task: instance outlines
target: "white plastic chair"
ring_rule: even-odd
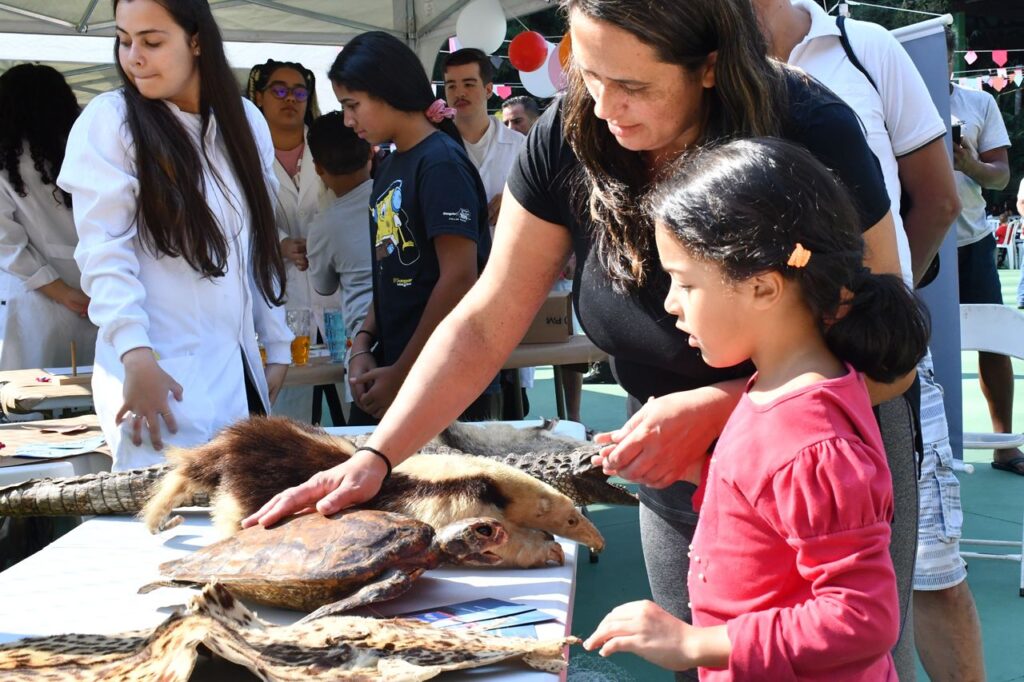
[[[1016,236],[1020,228],[1020,219],[1015,219],[1007,221],[1007,229],[1001,240],[995,231],[998,227],[999,221],[995,219],[996,223],[992,229],[996,239],[997,257],[1000,250],[1006,250],[1005,263],[1009,269],[1017,269],[1017,261]]]
[[[1024,315],[1012,308],[1003,305],[989,304],[962,304],[960,310],[961,350],[972,350],[985,351],[1024,359]],[[962,551],[961,556],[968,558],[1013,561],[1020,565],[1020,577],[1019,594],[1024,598],[1024,530],[1020,541],[1010,541],[960,538],[961,545],[969,545],[1017,548],[1018,554],[1008,554]],[[963,449],[996,449],[1020,447],[1024,444],[1024,433],[1009,434],[991,433],[974,433],[964,432],[963,437]],[[959,469],[968,473],[973,471],[972,465],[961,465]]]

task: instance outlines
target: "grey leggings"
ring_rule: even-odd
[[[917,475],[909,406],[904,399],[898,398],[879,406],[879,419],[894,486],[894,518],[890,548],[896,574],[901,618],[901,636],[893,652],[899,679],[903,682],[911,682],[916,679],[913,633],[909,609],[917,541]],[[655,602],[678,618],[691,622],[686,577],[689,566],[687,552],[692,539],[696,520],[692,513],[691,499],[694,488],[691,484],[678,483],[663,491],[643,490],[639,517],[643,551],[650,588]],[[676,680],[697,680],[696,670],[676,674]]]

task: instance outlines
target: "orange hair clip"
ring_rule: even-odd
[[[811,258],[812,252],[807,249],[801,244],[797,243],[789,257],[787,265],[794,268],[802,268],[806,266]]]

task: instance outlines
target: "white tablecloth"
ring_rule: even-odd
[[[91,519],[36,554],[0,574],[0,643],[30,636],[70,633],[110,633],[156,626],[178,606],[187,603],[191,590],[162,588],[145,595],[136,594],[139,587],[159,578],[158,565],[204,546],[216,539],[206,512],[185,512],[186,522],[163,535],[151,536],[140,522],[127,517],[98,517]],[[374,606],[377,613],[388,616],[486,597],[523,603],[552,614],[557,620],[536,626],[540,637],[558,637],[569,633],[575,585],[576,544],[564,541],[565,566],[540,569],[504,570],[442,568],[428,572],[401,598]],[[476,679],[550,682],[559,678],[527,668],[523,663],[510,664],[445,675],[444,680]],[[296,621],[303,614],[256,605],[257,614],[271,622],[284,624]],[[198,667],[192,680],[224,680],[229,671],[223,666]],[[559,423],[557,430],[574,433],[575,423]],[[357,429],[337,429],[341,432],[351,432]]]

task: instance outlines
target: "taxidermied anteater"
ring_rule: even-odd
[[[605,543],[597,528],[576,509],[571,499],[549,485],[513,467],[483,456],[430,454],[413,456],[396,467],[378,495],[361,507],[408,514],[436,528],[470,517],[493,517],[505,524],[511,538],[502,550],[503,566],[530,567],[564,562],[563,550],[550,534],[557,534],[600,551]],[[238,531],[241,519],[257,511],[276,493],[304,482],[316,473],[349,459],[355,448],[348,440],[330,436],[318,428],[280,417],[252,417],[228,427],[206,445],[190,449],[171,450],[166,457],[172,469],[163,477],[141,514],[152,533],[177,524],[167,519],[172,510],[201,492],[210,493],[214,523],[225,536]]]

